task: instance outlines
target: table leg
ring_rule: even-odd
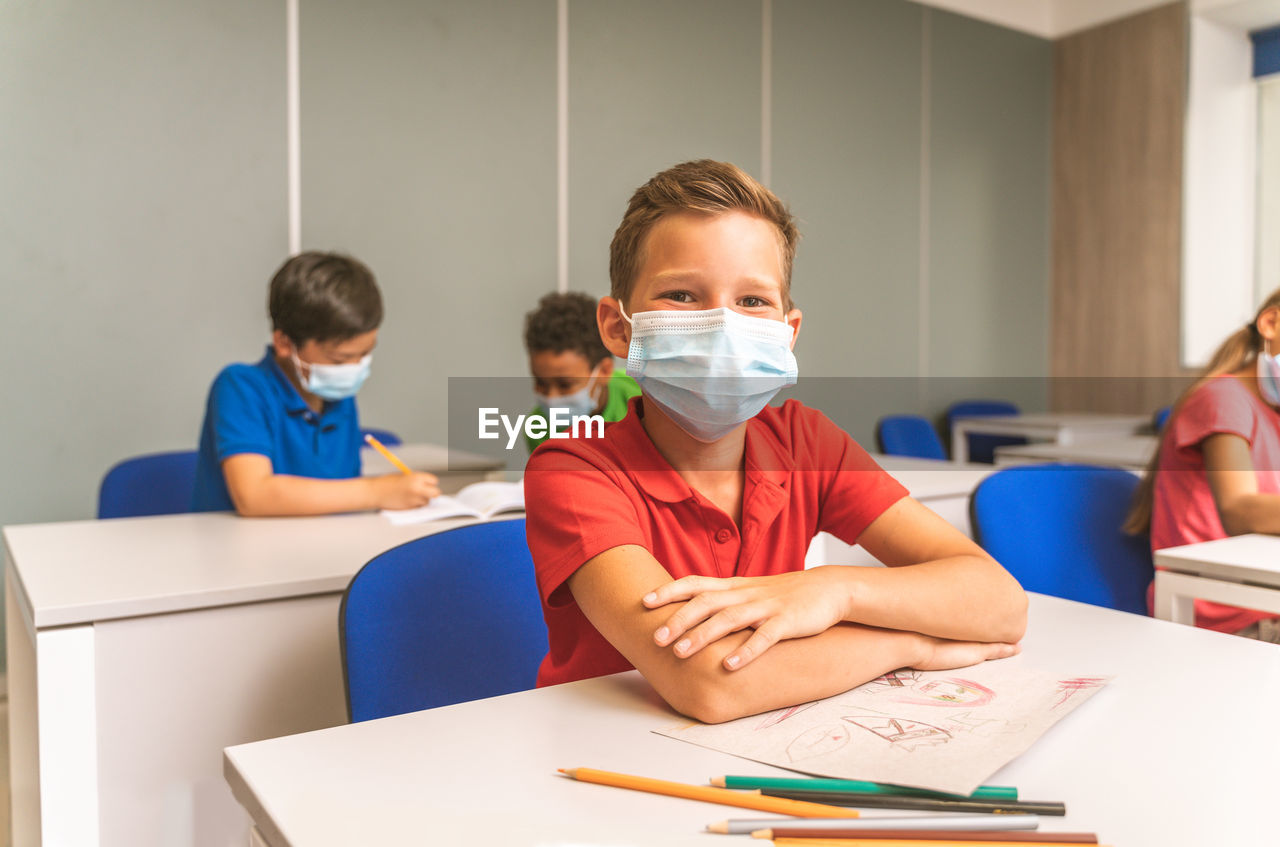
[[[1194,595],[1178,593],[1174,585],[1178,581],[1176,576],[1164,571],[1156,570],[1155,577],[1154,617],[1160,619],[1194,626]]]
[[[967,437],[968,431],[965,425],[962,421],[957,421],[953,424],[952,431],[952,451],[951,455],[953,461],[963,463],[968,462],[968,442]]]

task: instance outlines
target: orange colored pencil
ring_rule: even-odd
[[[799,817],[818,818],[855,818],[860,815],[856,809],[764,796],[757,791],[743,791],[706,786],[686,784],[586,768],[559,769],[559,771],[576,780],[707,802]]]
[[[367,443],[387,459],[388,461],[405,475],[412,475],[412,470],[401,460],[395,455],[375,437],[371,434],[365,434],[364,439]]]

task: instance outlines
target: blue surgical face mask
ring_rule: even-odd
[[[633,326],[626,372],[640,385],[645,395],[691,436],[703,442],[716,442],[736,427],[758,414],[783,387],[797,383],[798,365],[790,347],[795,332],[786,322],[743,315],[727,307],[700,311],[664,310],[637,313],[631,318],[621,314]]]
[[[593,370],[585,387],[573,393],[553,397],[535,392],[536,401],[549,416],[553,409],[565,409],[570,418],[580,416],[589,416],[594,414],[596,410],[596,401],[592,393],[596,383],[597,368]]]
[[[1272,406],[1280,406],[1280,356],[1272,356],[1269,351],[1269,345],[1264,340],[1264,351],[1257,356],[1257,375],[1260,391],[1265,400]]]
[[[319,364],[302,362],[295,353],[291,355],[300,381],[307,391],[325,400],[337,401],[352,397],[357,393],[369,375],[371,368],[372,355],[366,355],[359,362],[348,364]],[[303,365],[307,368],[307,376],[303,378]]]

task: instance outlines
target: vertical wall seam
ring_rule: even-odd
[[[918,376],[922,382],[929,376],[930,336],[930,307],[931,169],[930,155],[931,135],[931,12],[922,8],[920,176],[918,251],[918,292],[917,335]]]
[[[299,0],[286,0],[286,68],[287,202],[288,255],[297,255],[301,250],[300,118],[300,79]]]
[[[761,182],[767,187],[771,186],[772,180],[772,47],[772,0],[762,0],[761,84]]]
[[[569,291],[569,125],[568,121],[569,99],[568,14],[568,0],[557,0],[557,290],[562,293]]]

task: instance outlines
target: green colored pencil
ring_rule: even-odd
[[[711,784],[720,787],[738,789],[770,789],[824,791],[897,796],[925,797],[943,799],[978,799],[1017,800],[1018,794],[1016,787],[1000,786],[981,786],[967,796],[858,780],[820,778],[756,777],[750,776],[726,776],[712,778]]]

